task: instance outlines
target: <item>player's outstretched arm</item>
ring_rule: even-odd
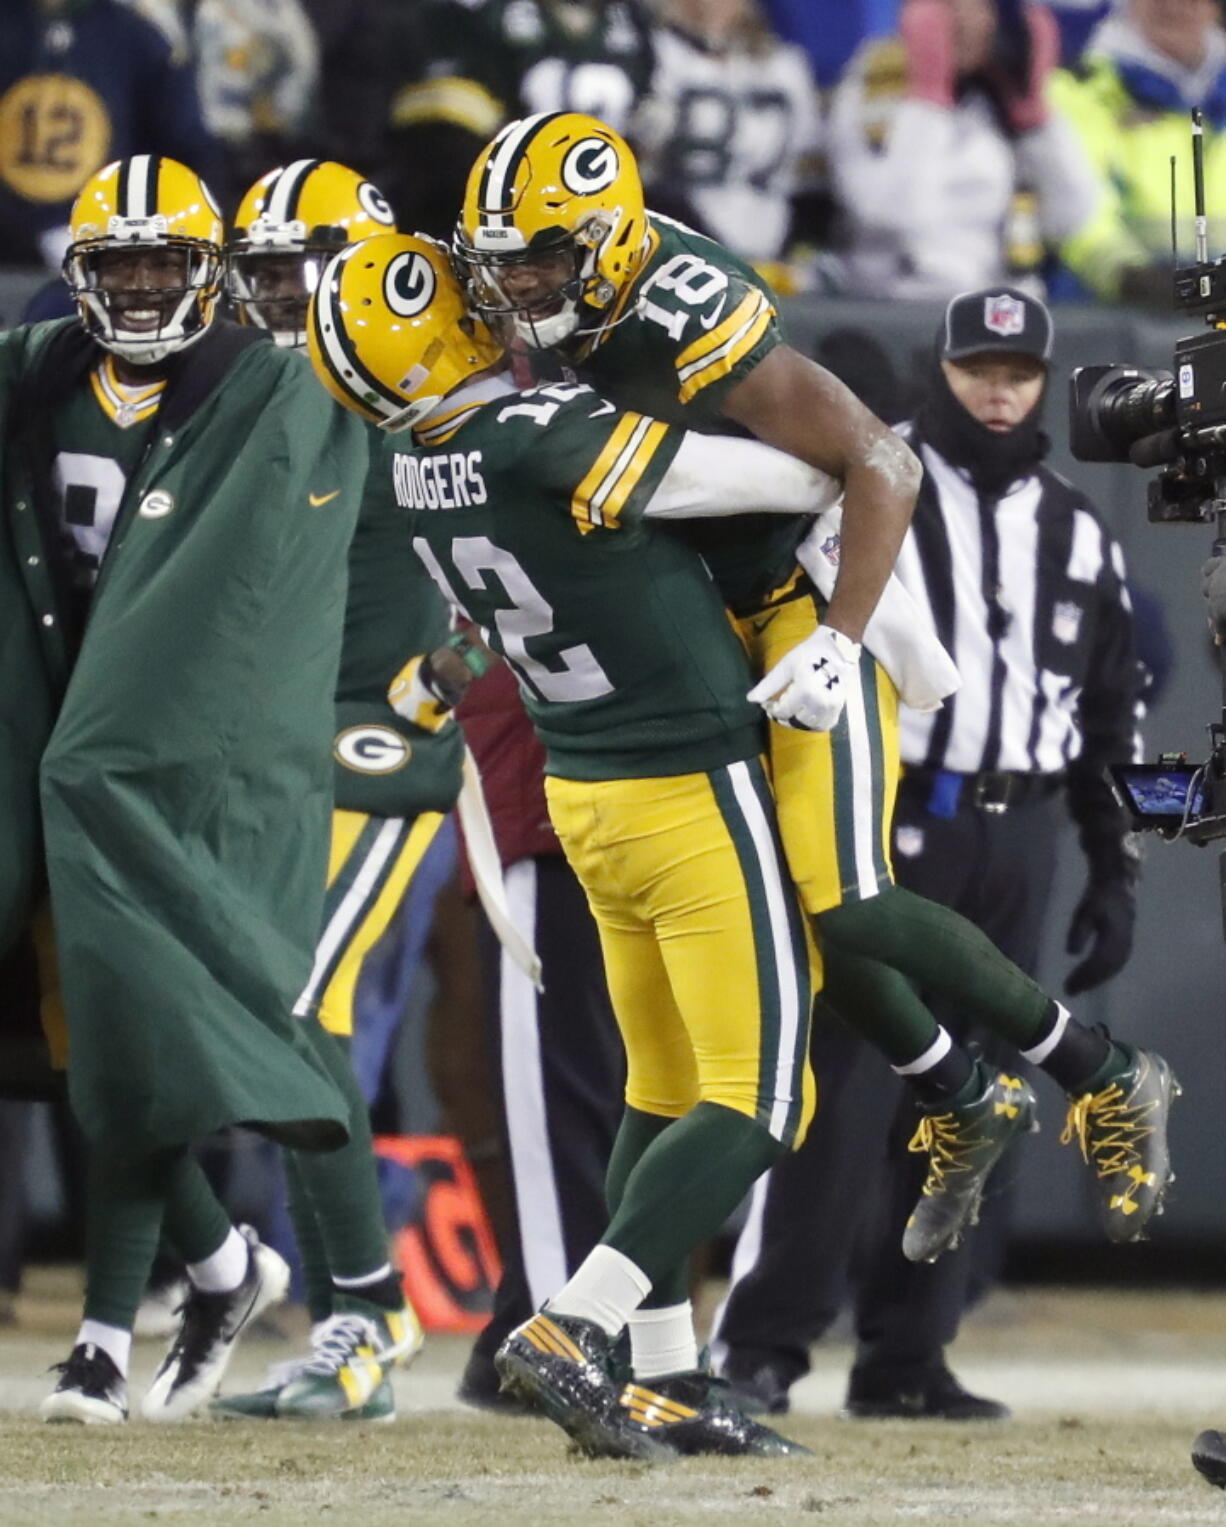
[[[816,514],[830,508],[839,501],[843,485],[832,476],[787,453],[756,440],[684,431],[676,452],[642,512],[646,519],[686,519],[751,513]]]
[[[920,464],[907,445],[857,399],[838,379],[787,345],[777,345],[723,399],[722,412],[759,438],[841,481],[843,494],[842,547],[839,574],[825,620],[830,626],[858,643],[891,573],[910,521],[921,476]]]

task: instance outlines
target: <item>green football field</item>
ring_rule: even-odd
[[[954,1363],[967,1385],[1011,1402],[1017,1419],[1004,1424],[863,1423],[837,1418],[849,1352],[838,1343],[817,1348],[814,1373],[793,1391],[796,1407],[780,1426],[814,1450],[813,1458],[773,1462],[692,1460],[662,1467],[581,1461],[569,1455],[563,1435],[545,1421],[499,1421],[458,1406],[452,1393],[468,1345],[462,1337],[434,1337],[412,1371],[397,1376],[398,1416],[392,1425],[223,1423],[201,1420],[163,1428],[140,1422],[114,1428],[47,1426],[33,1412],[53,1381],[45,1369],[66,1355],[75,1317],[76,1275],[60,1270],[33,1276],[17,1327],[0,1333],[0,1526],[73,1522],[344,1524],[355,1527],[444,1522],[455,1524],[609,1523],[609,1527],[657,1527],[702,1522],[822,1523],[822,1527],[878,1527],[882,1524],[1138,1524],[1226,1524],[1226,1494],[1204,1485],[1187,1464],[1190,1440],[1205,1425],[1226,1426],[1226,1295],[1038,1290],[1002,1293],[968,1323]],[[287,1340],[249,1339],[234,1360],[225,1387],[239,1389],[292,1350]],[[138,1343],[133,1390],[138,1396],[160,1354],[162,1342]],[[297,1311],[279,1317],[291,1338],[305,1329]]]

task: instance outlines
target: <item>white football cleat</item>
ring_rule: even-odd
[[[73,1422],[87,1424],[116,1424],[128,1420],[127,1389],[126,1381],[109,1355],[94,1343],[83,1343],[74,1347],[67,1361],[56,1366],[61,1376],[54,1391],[41,1402],[39,1409],[43,1419],[49,1422]]]
[[[248,1271],[239,1285],[228,1293],[205,1293],[193,1288],[183,1308],[179,1330],[140,1406],[144,1419],[164,1422],[180,1420],[213,1397],[217,1391],[239,1336],[265,1309],[285,1298],[290,1283],[290,1268],[275,1250],[261,1243],[252,1228],[243,1225],[241,1231],[249,1243]]]

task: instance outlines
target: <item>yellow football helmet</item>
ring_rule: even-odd
[[[377,188],[352,169],[332,161],[304,159],[268,172],[248,190],[237,211],[228,247],[228,290],[242,321],[268,329],[279,346],[294,348],[306,346],[306,308],[326,261],[342,247],[375,234],[395,231],[395,219],[389,204]]]
[[[77,197],[70,218],[70,241],[61,274],[75,297],[82,323],[100,345],[136,364],[154,364],[199,340],[213,319],[222,282],[223,228],[219,205],[201,178],[176,160],[154,155],[138,155],[106,165],[88,180]]]
[[[456,258],[467,276],[472,304],[486,317],[509,317],[520,337],[535,348],[550,347],[601,328],[602,315],[638,274],[648,253],[650,233],[636,158],[622,137],[595,117],[573,112],[551,112],[510,122],[479,155],[470,173],[455,243]]]
[[[504,352],[482,321],[470,313],[445,246],[420,235],[378,235],[346,248],[330,260],[311,299],[308,318],[308,354],[317,375],[330,394],[346,408],[392,432],[420,424],[457,386],[501,361]]]

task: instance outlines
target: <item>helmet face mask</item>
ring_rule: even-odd
[[[585,237],[585,228],[577,236],[558,229],[537,239],[529,249],[492,251],[461,244],[457,247],[457,262],[466,275],[472,305],[487,322],[509,326],[512,333],[534,348],[551,348],[600,325],[602,311],[616,295],[614,288],[596,269],[596,252],[611,220],[600,214],[588,220],[594,236]]]
[[[267,329],[278,346],[301,349],[307,345],[307,307],[329,259],[348,245],[379,232],[395,231],[392,210],[376,187],[353,170],[332,161],[301,160],[268,172],[248,190],[238,209],[227,255],[227,287],[242,322]]]
[[[245,321],[269,331],[276,345],[287,348],[305,347],[307,315],[310,298],[317,289],[324,266],[337,248],[312,246],[295,253],[281,250],[232,252],[228,261],[228,290]]]
[[[509,124],[479,156],[471,172],[455,241],[456,260],[464,273],[473,307],[491,322],[508,324],[515,335],[534,348],[548,348],[594,335],[609,323],[609,310],[634,279],[644,262],[650,235],[636,163],[629,146],[600,120],[575,113],[546,113]]]
[[[174,161],[151,155],[110,164],[90,178],[78,197],[70,221],[72,237],[61,272],[73,294],[83,326],[100,345],[136,365],[153,365],[200,339],[212,321],[222,282],[221,217],[209,190],[192,171]]]

